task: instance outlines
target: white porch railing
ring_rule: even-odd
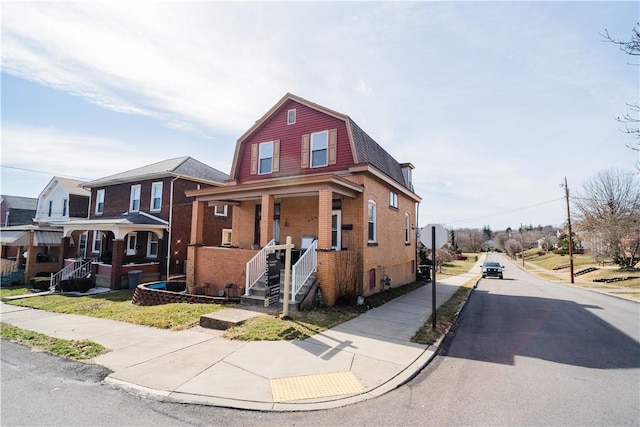
[[[246,273],[245,296],[250,296],[249,291],[266,272],[267,262],[267,247],[275,245],[275,240],[271,239],[250,261],[246,262]]]
[[[291,302],[295,302],[295,297],[307,280],[316,269],[317,265],[317,240],[314,240],[305,252],[300,257],[296,263],[292,268],[291,298]]]
[[[83,259],[73,260],[73,263],[68,265],[61,270],[56,273],[51,273],[50,287],[50,291],[53,292],[58,284],[63,280],[74,278],[80,278],[85,277],[91,272],[91,268],[92,260],[84,261]]]

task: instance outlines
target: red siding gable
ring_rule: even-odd
[[[242,141],[237,161],[238,167],[236,180],[243,181],[288,176],[333,172],[345,170],[354,163],[346,123],[342,120],[294,101],[288,101],[280,110],[276,112],[258,129],[249,137]],[[325,167],[315,168],[302,168],[302,144],[303,135],[333,129],[337,131],[337,141],[336,162]],[[279,170],[275,173],[260,175],[251,173],[252,155],[252,145],[264,142],[279,140]],[[287,125],[287,114],[290,109],[296,109],[296,124]]]

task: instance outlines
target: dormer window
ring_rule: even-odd
[[[287,125],[291,125],[296,123],[296,109],[289,109],[287,115]]]
[[[406,164],[401,164],[402,171],[406,186],[410,189],[413,189],[412,178],[412,169],[415,167],[410,163],[404,163]]]

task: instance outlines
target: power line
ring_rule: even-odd
[[[91,178],[81,177],[77,177],[73,176],[54,173],[45,171],[37,170],[6,165],[0,165],[0,167],[4,168],[24,171],[45,174],[54,176],[58,176],[62,177],[75,179],[88,181]]]

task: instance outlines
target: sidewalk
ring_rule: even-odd
[[[379,396],[403,384],[417,374],[434,357],[437,347],[410,343],[410,339],[431,315],[432,288],[429,284],[315,336],[299,341],[270,341],[248,342],[223,339],[220,331],[198,328],[174,332],[103,319],[54,313],[0,303],[1,320],[21,328],[64,339],[87,339],[101,344],[111,351],[89,361],[114,371],[104,380],[108,384],[148,398],[185,403],[193,403],[265,411],[296,411],[334,408]],[[438,306],[447,300],[460,286],[479,272],[482,257],[469,273],[437,281],[436,300]]]

